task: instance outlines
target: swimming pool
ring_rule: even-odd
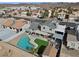
[[[33,46],[29,41],[30,40],[29,37],[24,35],[25,36],[20,37],[20,39],[17,43],[17,47],[22,49],[25,50],[30,50],[34,47]]]

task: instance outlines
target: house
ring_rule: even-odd
[[[41,30],[41,25],[39,25],[43,23],[40,22],[33,22],[29,25],[31,26],[27,29],[26,28],[26,32],[31,34],[43,36],[41,37],[48,37],[50,34],[46,32],[42,31]]]
[[[24,6],[16,7],[18,6],[14,7],[9,7],[7,8],[19,10],[23,10],[28,9]]]
[[[67,22],[77,22],[79,17],[79,11],[75,12],[72,13],[74,14],[70,14],[69,17],[69,21]]]
[[[16,20],[14,25],[11,26],[11,28],[12,28],[17,32],[24,31],[30,26],[30,22],[23,19],[19,19],[21,20]]]
[[[79,42],[79,24],[77,27],[77,32],[76,30],[77,35],[77,39]]]
[[[79,11],[77,11],[75,12],[74,10],[72,14],[70,14],[69,19],[72,21],[70,22],[75,21],[75,18],[76,20],[79,16]]]
[[[69,18],[68,22],[73,22],[77,17],[76,18],[75,14],[71,14],[70,16],[69,14]]]
[[[13,20],[9,19],[5,19],[7,20],[4,20],[3,24],[3,28],[10,28],[13,24]]]
[[[37,17],[38,15],[38,11],[40,10],[33,10],[31,11],[32,13],[31,17],[32,16],[33,17]]]
[[[21,11],[21,16],[26,16],[27,15],[27,11],[23,11],[22,13]]]
[[[77,50],[79,50],[79,42],[78,39],[79,41],[78,37],[79,37],[77,34],[79,34],[79,33],[76,33],[76,31],[70,31],[69,29],[67,36],[67,47],[70,48]]]
[[[5,11],[0,11],[0,15],[5,14]]]
[[[62,11],[58,13],[58,18],[62,19],[66,19],[65,18],[66,13],[63,11]]]
[[[31,6],[31,8],[30,6],[31,10],[37,10],[42,8],[39,7]]]
[[[31,26],[27,29],[34,31],[34,30],[38,30],[38,27],[39,23],[37,22],[33,22],[29,25]]]
[[[57,28],[55,30],[55,34],[54,32],[53,39],[56,40],[63,40],[63,39],[65,32],[66,26],[64,25],[65,26],[61,25],[57,25]]]
[[[75,12],[72,13],[77,17],[79,17],[79,11],[77,11]]]
[[[43,12],[44,14],[45,10],[39,10],[37,14],[38,19],[39,18],[43,18],[44,17]]]
[[[48,17],[50,18],[52,15],[52,10],[51,9],[47,11],[49,11],[49,13]]]
[[[57,26],[56,30],[55,28],[55,33],[53,34],[51,42],[53,43],[54,42],[55,43],[54,46],[58,51],[61,47],[61,45],[65,35],[65,30],[66,26],[58,25]]]
[[[13,16],[18,15],[19,14],[18,10],[14,10],[14,11],[8,13],[11,14]]]
[[[42,25],[41,26],[41,31],[49,33],[54,33],[54,29],[56,28],[56,22],[55,22],[51,20],[50,20],[46,22]]]
[[[66,28],[69,29],[76,29],[77,25],[76,23],[70,22],[61,22],[58,24],[62,25],[66,25]]]
[[[30,26],[30,22],[23,19],[15,20],[10,20],[12,19],[4,21],[3,26],[4,28],[8,28],[11,29],[16,32],[25,31],[25,29],[29,27]]]

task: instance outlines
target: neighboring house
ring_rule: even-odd
[[[67,38],[67,47],[70,48],[77,50],[79,50],[79,42],[76,34],[78,34],[74,31],[68,31]]]
[[[13,16],[14,16],[19,14],[18,10],[14,10],[14,11],[8,13]]]
[[[69,22],[73,22],[77,17],[76,18],[75,14],[71,14],[69,17],[68,23]]]
[[[31,9],[32,10],[36,10],[41,7],[36,7],[32,6]]]
[[[49,10],[49,14],[48,17],[50,18],[52,14],[52,10]]]
[[[27,29],[34,31],[34,30],[38,30],[38,25],[40,24],[36,22],[32,22],[30,25],[31,26]]]
[[[79,21],[79,11],[75,12],[72,13],[74,14],[70,14],[69,17],[69,21],[71,22],[75,22]]]
[[[14,30],[12,31],[18,32],[26,30],[26,27],[27,29],[30,25],[30,22],[23,19],[15,20],[10,20],[12,19],[4,21],[3,26],[4,28],[8,28]]]
[[[79,24],[77,27],[77,33],[76,31],[77,35],[77,39],[79,42]]]
[[[5,11],[0,11],[0,15],[5,14]]]
[[[21,16],[26,16],[27,14],[26,10],[25,12],[21,12]]]
[[[32,10],[31,13],[32,11],[32,15],[30,16],[34,17],[38,17],[38,10]]]
[[[19,10],[21,9],[22,10],[28,9],[26,7],[22,6],[18,7],[9,7],[7,8]]]
[[[58,13],[58,18],[62,19],[66,19],[65,18],[66,13],[63,11],[62,11]]]
[[[5,19],[7,20],[4,20],[3,24],[3,28],[10,28],[13,24],[13,20],[9,19]]]
[[[75,11],[77,12],[73,12],[74,16],[79,17],[79,11]]]
[[[77,26],[77,24],[72,22],[61,22],[58,24],[62,25],[66,25],[66,28],[70,29],[74,29],[75,30]]]
[[[44,16],[44,14],[45,10],[39,10],[37,14],[38,18],[43,18]]]

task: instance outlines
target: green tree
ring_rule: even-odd
[[[54,17],[55,9],[52,9],[52,12],[51,17],[53,18]]]
[[[32,13],[28,11],[26,14],[27,16],[31,16]]]
[[[45,12],[43,14],[44,19],[46,17],[48,17],[49,12],[47,11],[49,10],[45,10]]]
[[[69,7],[67,8],[68,12],[66,13],[71,14],[72,14],[73,10],[73,8]]]

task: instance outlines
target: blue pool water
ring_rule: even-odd
[[[33,48],[33,45],[28,41],[30,40],[28,36],[22,36],[19,41],[18,40],[17,47],[18,47],[24,50],[29,50]]]

